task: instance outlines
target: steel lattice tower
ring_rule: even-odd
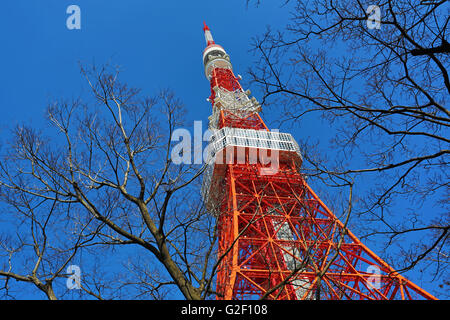
[[[202,187],[202,195],[209,211],[218,217],[218,256],[219,262],[216,290],[218,299],[253,299],[257,298],[298,300],[303,299],[434,299],[434,297],[398,273],[362,243],[326,206],[308,185],[299,170],[302,160],[298,145],[290,134],[275,132],[268,129],[259,115],[260,107],[255,98],[249,98],[250,91],[244,91],[233,72],[229,57],[225,50],[214,42],[210,31],[205,23],[204,30],[207,46],[202,55],[206,77],[210,82],[211,94],[207,101],[211,101],[213,113],[209,118],[209,127],[213,133],[208,148],[209,156]]]

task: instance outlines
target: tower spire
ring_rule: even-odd
[[[205,21],[203,22],[204,26],[203,28],[206,44],[208,46],[214,44],[214,41],[210,30],[208,26],[207,26]]]
[[[217,217],[219,262],[216,290],[218,299],[253,299],[257,298],[297,300],[304,299],[334,300],[339,299],[372,299],[377,300],[400,299],[435,299],[432,295],[405,278],[364,245],[336,216],[320,199],[306,182],[301,172],[302,156],[298,145],[292,135],[269,130],[259,115],[261,108],[257,100],[249,97],[249,91],[244,91],[233,71],[229,56],[221,46],[214,43],[208,26],[203,24],[207,46],[203,53],[205,74],[210,83],[211,93],[212,114],[209,118],[209,126],[213,133],[208,150],[207,167],[204,173],[201,193],[208,211]]]

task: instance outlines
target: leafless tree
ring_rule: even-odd
[[[174,296],[196,299],[209,298],[206,284],[211,282],[211,266],[215,261],[215,218],[207,214],[203,207],[196,182],[203,169],[198,165],[174,165],[171,159],[172,144],[171,137],[173,130],[182,125],[183,105],[169,90],[151,98],[145,97],[140,91],[119,81],[119,67],[81,67],[81,73],[89,85],[89,95],[72,101],[56,101],[47,107],[47,118],[50,126],[39,131],[25,124],[16,127],[8,144],[3,146],[0,164],[0,197],[2,205],[2,235],[0,239],[0,276],[2,295],[7,298],[24,297],[21,293],[28,287],[41,290],[50,299],[78,297],[102,299],[139,297],[149,299],[161,299],[170,293]],[[69,290],[65,284],[73,277],[70,265],[77,265],[81,270],[80,290]]]
[[[447,106],[450,89],[448,69],[450,53],[448,42],[449,1],[396,1],[392,0],[362,1],[301,0],[280,2],[290,8],[291,14],[284,30],[269,30],[254,40],[253,49],[258,60],[250,70],[251,82],[265,92],[262,101],[266,107],[273,105],[284,110],[281,122],[299,126],[306,121],[325,121],[334,135],[325,150],[314,141],[304,139],[301,143],[306,163],[304,170],[311,179],[318,178],[328,186],[340,186],[339,176],[355,180],[355,186],[365,185],[356,192],[354,214],[360,219],[356,225],[366,240],[385,240],[386,247],[393,249],[401,241],[402,260],[395,261],[399,271],[406,271],[420,265],[436,277],[446,278],[448,269],[449,197],[448,155],[450,114]],[[376,12],[372,4],[379,7],[380,19],[376,19]]]

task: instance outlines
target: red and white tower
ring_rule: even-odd
[[[298,300],[303,299],[435,299],[434,297],[402,276],[363,244],[326,206],[306,183],[300,171],[302,159],[298,145],[291,135],[269,130],[258,113],[261,108],[255,98],[249,98],[250,91],[244,91],[233,71],[229,56],[222,46],[215,44],[209,28],[204,24],[204,31],[207,46],[202,54],[205,74],[210,83],[211,93],[212,114],[209,118],[209,126],[213,133],[208,149],[209,159],[202,186],[202,195],[209,211],[218,217],[218,257],[219,261],[216,290],[218,299],[253,299],[257,298]]]

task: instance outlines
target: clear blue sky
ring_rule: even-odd
[[[251,38],[264,32],[267,24],[275,28],[285,26],[289,16],[287,7],[280,7],[281,1],[263,1],[257,8],[253,3],[247,7],[244,0],[210,1],[159,1],[137,0],[118,1],[94,0],[43,0],[39,1],[21,0],[2,1],[0,13],[1,46],[0,55],[1,70],[0,85],[0,143],[4,142],[9,128],[17,122],[26,122],[41,125],[47,103],[54,98],[73,98],[87,90],[86,84],[80,75],[78,62],[102,64],[108,62],[123,66],[122,80],[142,89],[147,95],[154,95],[162,88],[171,88],[183,101],[188,111],[187,118],[194,120],[203,120],[205,125],[211,110],[210,104],[205,100],[209,95],[209,85],[203,73],[202,52],[205,46],[202,29],[204,19],[210,27],[216,42],[225,47],[231,57],[235,72],[244,75],[255,59],[249,51]],[[66,26],[66,7],[76,3],[81,9],[81,30],[68,30]],[[294,137],[298,139],[310,136],[320,138],[325,132],[318,123],[311,123],[302,128],[295,128]],[[271,112],[265,114],[265,119],[269,127],[273,128],[272,121],[275,117]],[[259,98],[255,88],[251,88],[254,95]]]

